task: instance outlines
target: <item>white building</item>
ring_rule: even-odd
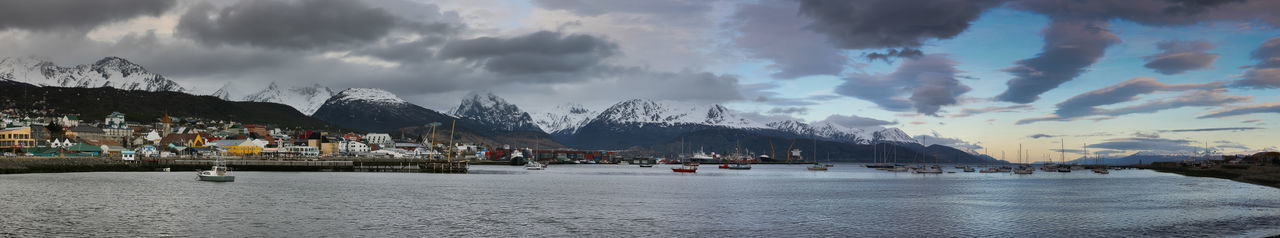
[[[363,143],[356,141],[339,141],[339,153],[349,154],[358,153],[363,153],[370,152],[369,146]]]
[[[289,153],[300,156],[319,156],[319,150],[317,147],[309,146],[287,146],[283,148],[285,153]]]
[[[389,134],[381,133],[371,133],[364,136],[365,141],[370,145],[378,145],[381,147],[386,147],[388,148],[395,143],[394,142]]]

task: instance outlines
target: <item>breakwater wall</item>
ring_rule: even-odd
[[[469,165],[468,161],[459,161],[424,159],[356,158],[344,160],[324,160],[318,158],[312,159],[277,160],[239,159],[226,159],[226,164],[234,171],[308,171],[331,172],[416,172],[439,173],[468,173]],[[171,171],[191,171],[209,169],[217,159],[211,158],[156,159],[125,161],[114,158],[98,157],[72,157],[68,158],[46,157],[0,157],[0,174],[19,173],[99,172],[114,171],[159,171],[167,168]]]

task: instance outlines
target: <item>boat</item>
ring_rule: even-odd
[[[828,169],[828,167],[824,166],[823,165],[819,163],[816,163],[812,165],[807,167],[807,170],[814,171],[827,171]]]
[[[1093,169],[1094,174],[1095,173],[1102,174],[1109,174],[1109,171],[1107,169],[1103,168],[1096,168],[1098,169]]]
[[[953,167],[956,169],[965,169],[969,167],[962,165],[958,165]]]
[[[688,162],[683,164],[685,166],[693,167],[697,167],[701,164],[697,162]]]
[[[936,166],[931,166],[927,168],[923,168],[915,170],[914,173],[921,174],[939,174],[943,173],[943,171],[940,166],[934,165]]]
[[[749,170],[751,169],[751,165],[746,163],[737,163],[735,164],[729,165],[728,164],[727,169],[734,170]]]
[[[1063,166],[1064,167],[1059,167],[1057,170],[1057,172],[1061,172],[1068,173],[1073,171],[1070,169],[1072,168]]]
[[[974,168],[966,166],[964,166],[963,168],[962,166],[963,172],[975,172],[976,170]]]
[[[827,163],[829,164],[824,164],[825,167],[834,167],[834,164],[831,164]]]
[[[1032,174],[1035,170],[1033,167],[1024,165],[1017,168],[1012,172],[1015,174]]]
[[[725,163],[727,164],[722,164],[717,167],[720,169],[729,169],[729,164]]]
[[[995,168],[985,168],[979,171],[981,173],[998,173],[999,171]]]
[[[911,170],[907,167],[903,166],[896,166],[889,168],[885,169],[885,171],[892,172],[907,172]]]
[[[653,164],[643,163],[638,166],[644,168],[649,168],[654,166]]]
[[[698,167],[685,165],[677,168],[672,168],[673,173],[674,172],[683,173],[696,173],[697,168]]]
[[[210,170],[198,170],[198,180],[201,181],[224,182],[234,182],[235,176],[228,175],[228,169],[225,164],[224,160],[218,159],[215,163]]]
[[[999,172],[1010,172],[1012,171],[1012,167],[1006,166],[1003,166],[996,168],[996,171]]]
[[[544,170],[546,169],[546,165],[535,161],[530,161],[524,166],[526,170]]]
[[[624,160],[620,161],[616,164],[622,166],[627,166],[631,164],[628,161]]]

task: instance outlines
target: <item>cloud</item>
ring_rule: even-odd
[[[950,39],[963,32],[986,10],[1000,5],[1004,0],[876,0],[856,1],[834,0],[800,0],[799,14],[814,19],[808,28],[825,35],[837,48],[848,49],[915,48],[922,46],[925,41],[933,39]]]
[[[1259,123],[1263,121],[1259,119],[1258,119],[1250,119],[1240,122],[1243,123]]]
[[[1166,84],[1149,77],[1137,77],[1108,87],[1079,94],[1057,104],[1055,113],[1050,115],[1019,120],[1016,124],[1025,124],[1043,121],[1068,121],[1091,117],[1103,120],[1134,113],[1150,113],[1168,109],[1191,106],[1217,106],[1232,103],[1247,101],[1250,97],[1245,97],[1224,95],[1225,91],[1222,87],[1223,82],[1214,82],[1199,84]],[[1139,100],[1137,96],[1159,92],[1182,91],[1192,90],[1173,98],[1151,100],[1138,105],[1112,109],[1099,108],[1103,106]]]
[[[909,124],[916,125],[921,125],[928,124],[928,122],[922,121],[913,121],[909,122]]]
[[[11,29],[23,29],[35,31],[43,31],[61,29],[70,29],[83,33],[99,25],[126,20],[142,16],[158,16],[175,5],[175,1],[163,0],[108,0],[86,1],[23,1],[0,1],[0,30]]]
[[[1163,153],[1181,153],[1197,151],[1197,147],[1191,146],[1192,141],[1183,139],[1140,138],[1118,138],[1110,139],[1101,143],[1087,145],[1086,148],[1095,148],[1116,150],[1137,151],[1149,151]]]
[[[814,75],[836,75],[842,72],[849,58],[831,45],[821,34],[803,28],[813,21],[796,14],[799,7],[795,1],[759,1],[738,6],[728,26],[737,32],[737,36],[733,38],[733,45],[743,50],[746,55],[752,58],[769,60],[773,63],[769,67],[776,71],[770,75],[778,79],[791,79]]]
[[[1157,44],[1157,48],[1162,52],[1153,55],[1144,57],[1147,63],[1144,66],[1166,75],[1180,74],[1190,70],[1205,69],[1212,68],[1213,64],[1220,55],[1212,53],[1204,52],[1211,49],[1215,46],[1206,41],[1165,41]]]
[[[803,107],[776,107],[769,110],[768,113],[775,114],[807,114],[810,109]]]
[[[584,0],[534,0],[533,4],[541,8],[550,9],[564,10],[572,12],[576,14],[588,16],[597,16],[612,12],[657,14],[680,15],[687,15],[710,11],[711,7],[707,1],[663,0],[637,1],[606,1]]]
[[[1105,49],[1111,45],[1119,42],[1118,38],[1108,30],[1109,24],[1101,21],[1054,21],[1042,32],[1045,43],[1041,52],[1036,57],[1016,61],[1014,67],[1003,70],[1016,76],[1006,83],[1008,87],[1004,92],[996,96],[996,100],[1018,103],[1030,103],[1039,99],[1039,95],[1053,89],[1085,72],[1086,68],[1094,63],[1103,56]]]
[[[1232,86],[1245,88],[1264,89],[1280,88],[1280,37],[1274,37],[1267,40],[1258,48],[1251,53],[1251,58],[1261,62],[1248,68],[1243,74],[1239,80],[1233,81]]]
[[[530,34],[506,39],[493,37],[484,37],[447,43],[440,51],[440,57],[447,59],[465,59],[482,65],[489,71],[507,74],[558,72],[577,72],[599,64],[605,59],[616,54],[618,46],[611,42],[591,35],[575,34],[566,35],[559,32],[539,31]]]
[[[901,57],[904,58],[909,58],[913,59],[921,57],[925,54],[921,51],[913,48],[904,48],[900,50],[898,49],[890,49],[884,53],[874,52],[863,56],[870,61],[881,60],[889,63],[893,59]]]
[[[916,140],[925,144],[926,146],[931,145],[943,145],[963,150],[972,153],[979,154],[979,150],[984,148],[981,144],[981,142],[970,142],[962,139],[945,137],[933,130],[930,135],[925,135],[917,136]]]
[[[1060,149],[1050,149],[1050,151],[1058,153],[1064,152],[1066,153],[1081,154],[1085,154],[1086,152],[1085,150],[1081,149],[1062,149],[1058,148]]]
[[[299,1],[240,1],[219,10],[214,5],[204,2],[193,6],[181,17],[175,30],[177,35],[210,45],[245,45],[281,49],[313,49],[355,45],[374,41],[387,35],[398,22],[397,18],[384,9],[371,7],[359,1],[327,0],[303,0]]]
[[[1232,107],[1214,111],[1208,114],[1197,117],[1199,119],[1227,117],[1252,114],[1257,113],[1280,113],[1280,101],[1275,103],[1268,103],[1253,105],[1247,105]]]
[[[972,89],[957,80],[957,74],[962,72],[954,68],[958,63],[950,59],[945,55],[932,54],[915,59],[911,59],[902,63],[895,72],[887,75],[874,75],[862,74],[850,76],[840,85],[835,89],[836,93],[873,102],[882,108],[892,111],[906,111],[914,108],[916,112],[928,115],[937,115],[938,110],[943,106],[957,104],[957,98]],[[911,94],[904,98],[902,94]]]
[[[1213,142],[1218,145],[1215,146],[1216,148],[1225,149],[1250,150],[1251,149],[1247,146],[1237,142],[1231,141],[1222,140],[1218,141]]]
[[[1052,135],[1040,133],[1038,134],[1034,134],[1027,137],[1030,138],[1035,139],[1046,138],[1052,138],[1060,136],[1058,135]]]
[[[1052,21],[1044,33],[1045,45],[1043,51],[1035,57],[1018,61],[1016,66],[1006,70],[1016,77],[1007,83],[1009,88],[998,96],[997,100],[1020,103],[1029,103],[1038,100],[1040,95],[1078,76],[1104,55],[1106,48],[1120,41],[1107,28],[1106,22],[1117,19],[1130,21],[1149,26],[1184,26],[1209,21],[1239,21],[1260,22],[1276,26],[1280,25],[1280,15],[1274,14],[1274,9],[1280,8],[1280,1],[1188,1],[1142,0],[1112,1],[1108,0],[1014,0],[1005,6],[1026,10],[1049,16]]]
[[[958,113],[947,115],[950,117],[956,118],[961,117],[966,117],[970,116],[984,113],[999,112],[1010,112],[1028,110],[1033,109],[1032,105],[1022,104],[1017,105],[1007,106],[994,106],[982,108],[964,108]]]
[[[1123,151],[1111,150],[1099,150],[1092,152],[1092,153],[1099,156],[1108,156],[1114,154],[1119,154],[1124,153]]]
[[[1177,132],[1200,132],[1223,131],[1245,131],[1252,130],[1265,129],[1258,127],[1226,127],[1224,128],[1208,128],[1186,129],[1160,130],[1160,132],[1165,133],[1172,132],[1176,133]]]
[[[877,127],[897,124],[897,122],[893,122],[882,120],[852,115],[847,116],[838,114],[832,114],[822,121],[824,122],[850,128],[856,128]]]
[[[1149,133],[1144,133],[1139,131],[1133,133],[1132,136],[1140,138],[1160,138],[1160,135],[1157,133],[1153,132]]]

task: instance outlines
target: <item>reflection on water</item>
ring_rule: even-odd
[[[841,163],[829,171],[806,171],[803,165],[755,165],[751,171],[723,170],[704,165],[696,174],[678,174],[663,166],[651,168],[608,165],[553,165],[546,171],[527,171],[518,166],[473,166],[470,174],[238,172],[236,183],[197,182],[191,172],[29,174],[0,176],[0,232],[0,236],[59,236],[85,234],[116,236],[183,236],[213,232],[230,237],[257,236],[751,236],[961,236],[1048,237],[1209,235],[1260,236],[1280,234],[1280,190],[1218,179],[1186,177],[1140,170],[1117,171],[1107,176],[1084,172],[1023,175],[966,173],[927,175],[882,172]]]

